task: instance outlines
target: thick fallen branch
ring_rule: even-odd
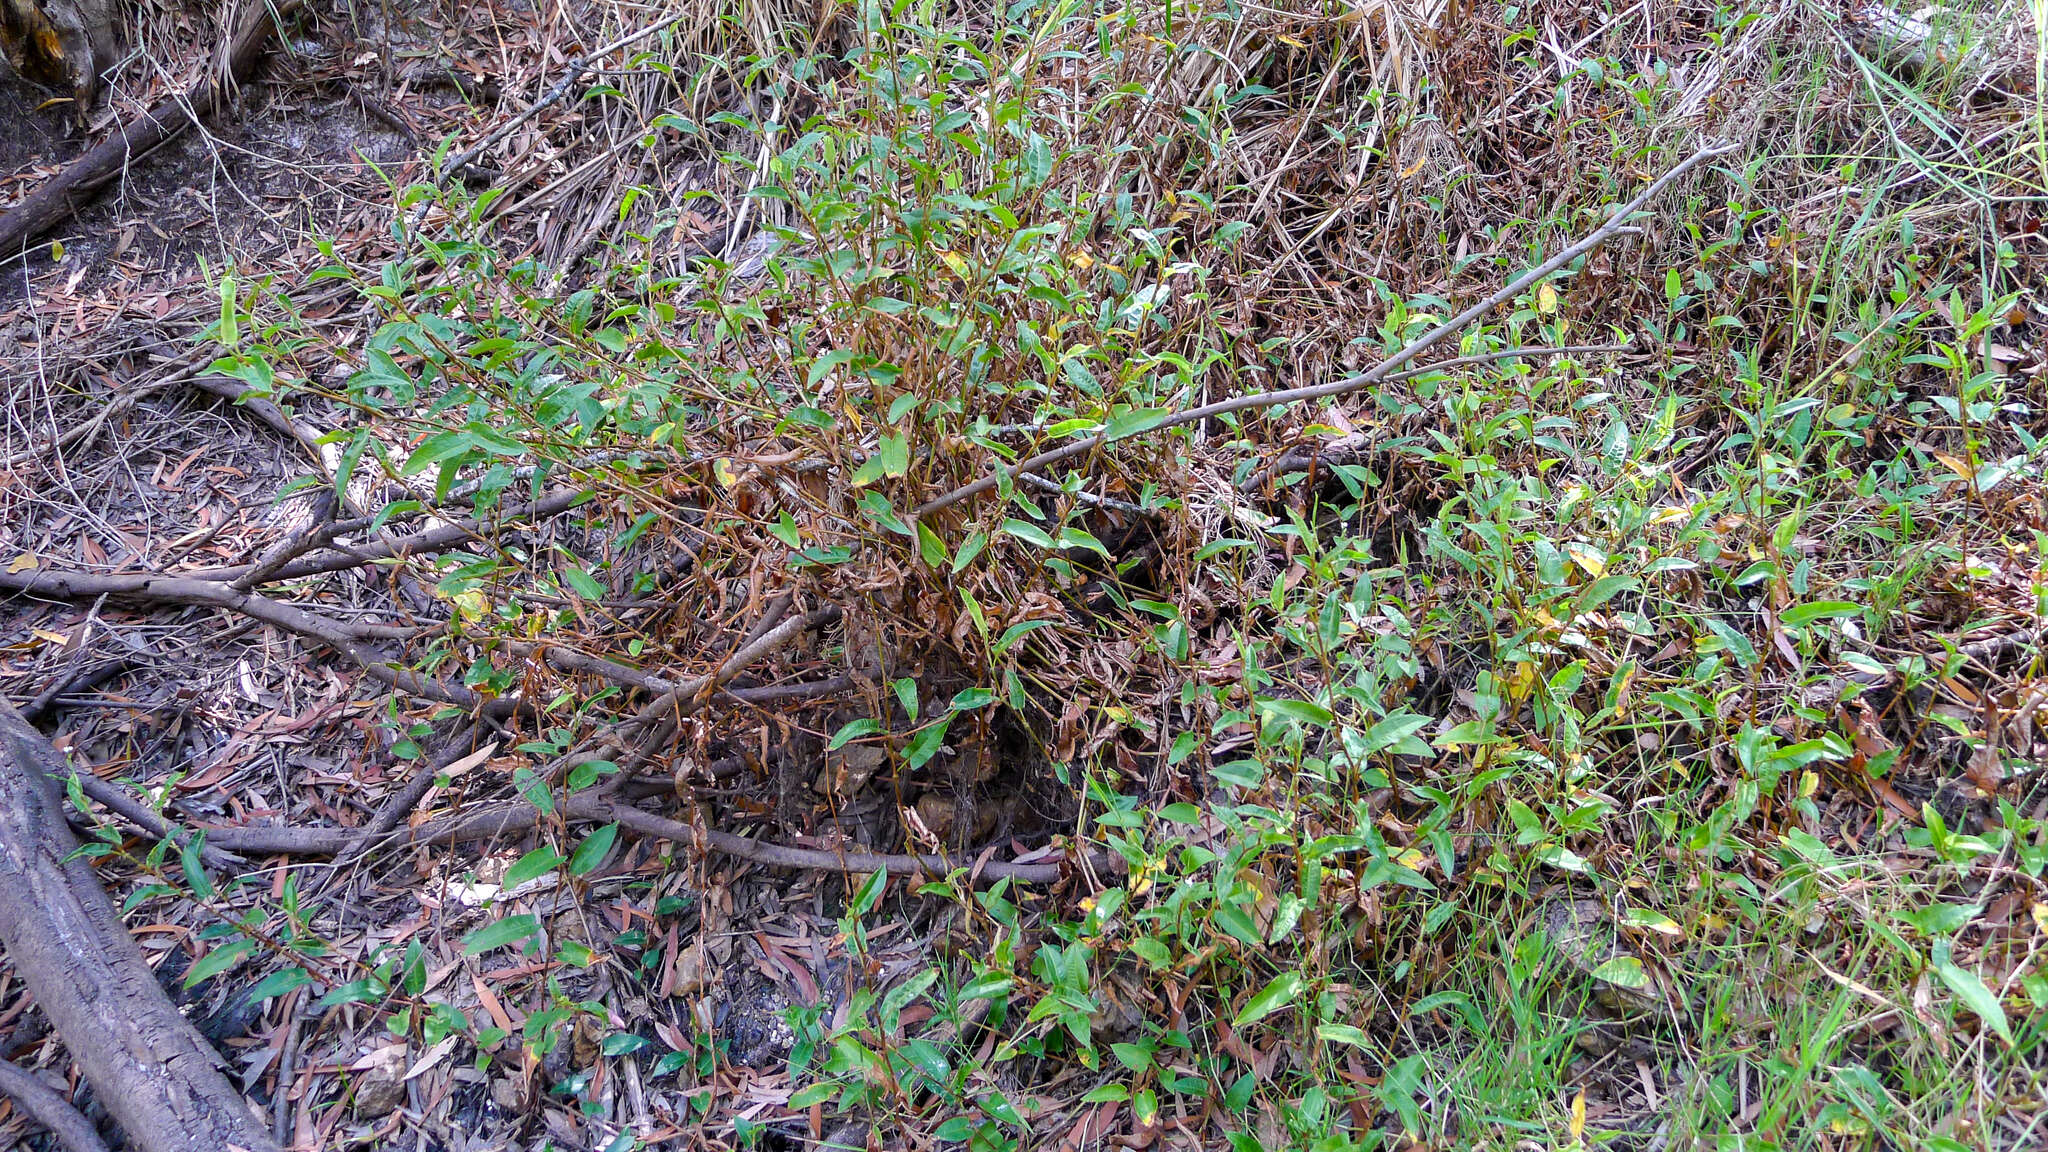
[[[222,67],[209,70],[209,76],[182,95],[166,99],[69,164],[64,170],[36,188],[26,199],[0,217],[0,256],[15,255],[37,236],[63,222],[145,154],[176,137],[197,120],[214,115],[225,103],[232,86],[252,78],[279,20],[298,7],[297,0],[278,0],[277,4],[252,3],[244,6],[245,18],[235,34]]]
[[[591,791],[569,797],[560,810],[566,820],[618,824],[630,830],[727,857],[772,867],[861,874],[887,868],[892,874],[942,876],[957,868],[968,868],[974,881],[991,883],[1006,878],[1020,884],[1054,883],[1074,866],[1072,861],[1016,862],[808,848],[780,844],[708,829],[701,833],[691,825],[629,806]],[[387,834],[371,847],[443,846],[478,841],[530,830],[542,822],[543,813],[526,801],[506,801]],[[207,829],[208,842],[252,856],[270,854],[347,856],[362,851],[368,838],[363,830],[285,826],[281,827]],[[1120,873],[1124,866],[1118,857],[1098,854],[1080,862],[1096,874]]]
[[[275,1152],[272,1136],[218,1069],[219,1058],[165,995],[86,861],[72,857],[79,845],[63,819],[61,799],[48,782],[66,771],[62,756],[11,707],[0,702],[0,937],[11,965],[57,1031],[105,1107],[140,1152],[216,1152],[237,1147],[254,1152]]]
[[[103,575],[57,570],[31,570],[18,573],[0,573],[0,589],[57,600],[94,600],[103,596],[116,601],[207,606],[225,609],[317,641],[350,659],[375,679],[408,694],[474,710],[483,700],[468,688],[432,679],[385,662],[358,642],[364,631],[311,614],[299,608],[214,581],[184,577]]]
[[[1127,438],[1242,411],[1330,397],[1359,390],[1381,382],[1417,356],[1444,341],[1486,313],[1589,252],[1626,228],[1628,220],[1682,175],[1709,159],[1735,150],[1736,144],[1722,144],[1701,149],[1658,178],[1642,193],[1615,212],[1599,228],[1464,311],[1422,335],[1365,373],[1328,383],[1238,397],[1167,415],[1160,421],[1117,438]],[[1035,455],[918,506],[911,515],[920,518],[996,487],[999,482],[1101,449],[1113,439],[1106,431],[1089,438]]]

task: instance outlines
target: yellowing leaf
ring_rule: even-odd
[[[1539,313],[1546,315],[1551,315],[1557,312],[1559,304],[1559,295],[1553,286],[1546,282],[1538,286],[1536,297],[1536,306]]]
[[[1517,662],[1508,681],[1508,693],[1511,700],[1519,702],[1527,698],[1536,680],[1536,666],[1529,662]]]
[[[740,477],[733,467],[730,459],[720,458],[714,461],[714,475],[722,487],[730,488],[737,484]]]
[[[1096,262],[1088,252],[1078,250],[1067,255],[1066,259],[1070,266],[1078,270],[1086,270],[1094,266]]]
[[[44,641],[61,647],[69,644],[69,637],[65,634],[38,627],[30,629],[31,634],[35,637]]]
[[[65,257],[65,249],[61,240],[56,240],[51,242],[50,257],[53,262],[62,262]]]
[[[964,257],[950,250],[942,250],[939,254],[942,260],[955,274],[963,279],[970,279],[970,266]]]
[[[32,553],[24,552],[11,561],[7,569],[8,574],[15,574],[38,567],[38,558]]]
[[[1420,849],[1411,847],[1400,853],[1396,858],[1396,862],[1402,866],[1412,871],[1420,871],[1428,861],[1428,856]]]
[[[1606,557],[1604,553],[1588,544],[1573,542],[1567,544],[1565,549],[1569,557],[1589,575],[1597,579],[1605,573]]]

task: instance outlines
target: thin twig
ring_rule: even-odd
[[[1627,221],[1679,177],[1707,160],[1734,150],[1738,146],[1732,143],[1705,147],[1669,170],[1592,233],[1415,340],[1363,374],[1324,384],[1238,397],[1168,415],[1157,423],[1124,436],[1134,436],[1247,410],[1331,397],[1378,384],[1417,356],[1440,343],[1494,308],[1623,231]],[[1112,440],[1107,431],[1087,439],[1039,454],[942,495],[914,509],[912,517],[920,518],[997,487],[998,482],[1100,449]]]

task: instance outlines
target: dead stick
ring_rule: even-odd
[[[33,1119],[54,1134],[69,1152],[107,1152],[107,1147],[92,1124],[71,1104],[38,1077],[10,1062],[0,1061],[0,1091]]]
[[[1680,176],[1709,159],[1734,150],[1735,144],[1722,144],[1701,149],[1654,181],[1643,193],[1617,211],[1592,233],[1462,312],[1413,341],[1365,373],[1328,383],[1238,397],[1171,414],[1158,422],[1124,435],[1134,436],[1246,410],[1324,398],[1359,390],[1381,381],[1422,353],[1458,332],[1497,305],[1508,300],[1622,231],[1628,220]],[[1100,449],[1112,440],[1107,431],[1084,440],[1039,454],[938,497],[914,509],[917,519],[994,488],[1000,481]]]
[[[277,1152],[270,1133],[219,1070],[219,1058],[166,996],[87,862],[74,856],[79,845],[61,815],[61,800],[48,781],[63,771],[63,758],[12,707],[0,702],[0,940],[13,967],[61,1037],[101,1101],[140,1152],[212,1152],[238,1146],[251,1152]]]
[[[137,159],[179,135],[196,120],[215,114],[227,100],[228,84],[212,73],[224,71],[235,85],[252,78],[278,22],[298,6],[298,0],[280,0],[274,5],[259,3],[247,5],[248,14],[231,43],[224,69],[210,69],[210,76],[181,95],[164,100],[68,165],[63,171],[42,184],[18,205],[0,217],[0,256],[21,252],[32,239],[67,219],[105,185],[128,169]]]
[[[476,517],[446,524],[409,535],[384,538],[359,545],[334,546],[334,552],[291,560],[267,576],[267,581],[278,582],[342,571],[397,557],[431,552],[480,538],[494,526],[518,520],[538,520],[572,508],[591,497],[588,489],[559,490],[526,504],[501,509],[490,517]],[[258,565],[247,564],[177,573],[180,578],[210,581],[235,581],[246,577]],[[329,538],[368,527],[368,521],[352,520],[330,524],[324,531]],[[153,577],[131,576],[122,580],[143,581]]]
[[[211,606],[229,610],[319,642],[351,660],[372,677],[402,692],[474,710],[482,699],[466,687],[430,679],[414,671],[393,666],[362,647],[348,627],[284,603],[212,581],[178,577],[142,576],[105,576],[60,570],[31,571],[0,575],[0,589],[60,600],[92,599],[103,595],[115,600]]]

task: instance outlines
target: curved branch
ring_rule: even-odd
[[[91,1123],[61,1095],[33,1074],[10,1062],[0,1060],[0,1091],[33,1119],[54,1134],[69,1152],[108,1152],[107,1146]]]

